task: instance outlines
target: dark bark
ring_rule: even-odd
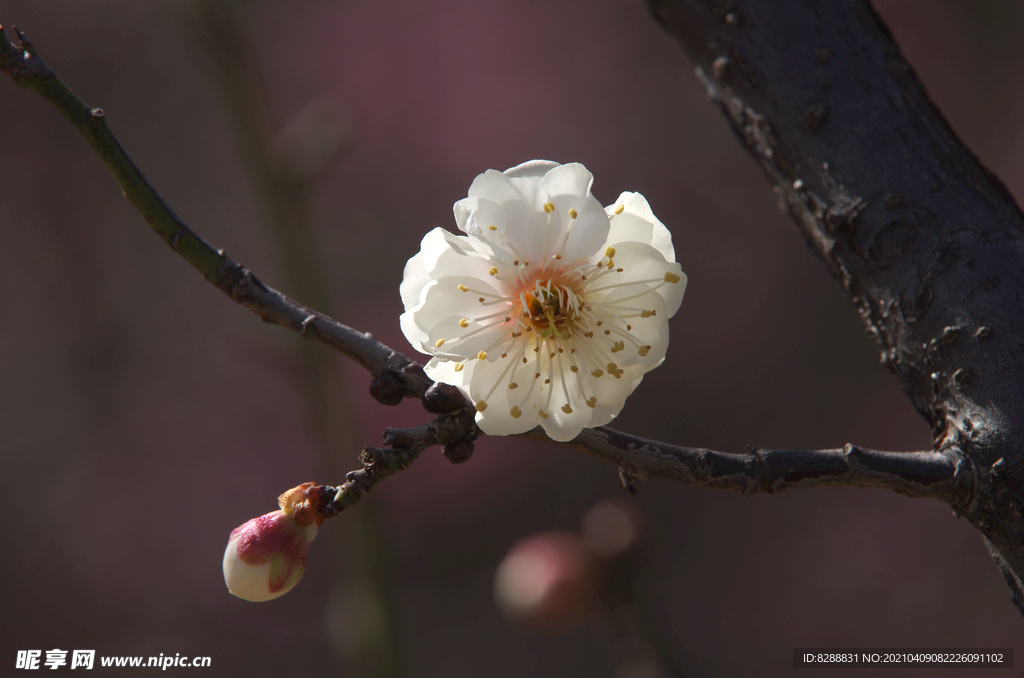
[[[934,104],[883,22],[866,0],[649,0],[654,15],[681,44],[710,97],[764,171],[782,207],[843,286],[881,350],[881,361],[897,375],[915,406],[934,429],[934,450],[959,466],[959,490],[950,503],[984,533],[1021,609],[1021,579],[1024,574],[1024,524],[1021,507],[1024,478],[1024,303],[1024,216],[1003,184],[959,140]]]

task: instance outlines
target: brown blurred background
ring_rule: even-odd
[[[594,503],[623,495],[614,468],[563,448],[490,438],[479,441],[472,461],[453,467],[434,449],[319,532],[303,582],[283,599],[258,605],[232,598],[224,588],[220,562],[230,529],[275,507],[276,494],[303,481],[340,482],[362,446],[378,444],[384,426],[418,425],[430,418],[415,401],[388,409],[368,398],[366,372],[237,308],[153,236],[81,137],[40,98],[4,82],[0,84],[0,290],[0,506],[4,510],[0,666],[12,667],[17,649],[95,649],[98,655],[210,655],[213,675],[466,676],[660,676],[786,675],[794,647],[1008,647],[1021,638],[1024,626],[977,532],[940,503],[869,490],[825,489],[749,498],[661,482],[644,483],[632,500],[646,527],[627,569],[636,600],[610,618],[597,613],[554,633],[506,621],[494,603],[493,574],[515,541],[544,530],[575,530]],[[478,172],[536,158],[583,162],[595,175],[594,195],[607,204],[623,190],[641,191],[670,230],[689,285],[664,366],[647,377],[613,426],[643,436],[737,452],[746,446],[928,449],[931,434],[885,368],[843,293],[777,208],[764,180],[701,91],[683,54],[649,17],[642,0],[332,2],[242,3],[229,15],[252,46],[266,99],[264,146],[316,178],[297,188],[282,213],[307,214],[311,228],[282,229],[237,148],[239,122],[227,113],[224,82],[248,82],[215,65],[209,9],[222,1],[9,0],[0,7],[0,22],[20,26],[63,80],[90,105],[102,107],[121,142],[179,214],[207,239],[269,283],[412,355],[398,328],[401,269],[429,228],[454,226],[451,210]],[[877,6],[953,127],[1017,197],[1024,193],[1024,5],[996,0],[883,0]],[[631,663],[614,629],[617,614],[639,619],[642,641],[662,648],[661,660]],[[326,167],[317,151],[336,141],[339,151]]]

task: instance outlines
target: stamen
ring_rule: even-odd
[[[663,279],[652,279],[635,281],[631,281],[609,285],[604,287],[593,289],[588,288],[587,292],[592,293],[626,286],[664,282]],[[653,290],[658,288],[650,288]]]
[[[438,339],[435,343],[435,348],[439,348],[445,343],[445,339],[441,338],[442,339]]]
[[[558,369],[559,377],[561,384],[564,396],[567,403],[566,407],[568,407],[568,401],[569,403],[570,399],[565,378],[564,370]],[[563,410],[568,414],[572,412],[572,410],[563,408]],[[561,367],[561,357],[559,357],[559,367]],[[555,356],[552,354],[552,358]]]
[[[464,334],[457,339],[461,340],[465,340],[479,333],[504,324],[504,320],[498,320],[498,321],[485,325],[480,326],[468,333]],[[502,314],[494,314],[498,316]],[[504,342],[504,339],[500,340]]]

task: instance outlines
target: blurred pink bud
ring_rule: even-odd
[[[597,574],[594,560],[578,536],[563,532],[550,532],[532,535],[515,544],[496,571],[495,594],[497,605],[510,619],[535,627],[551,630],[567,627],[584,616],[595,605]]]
[[[315,538],[318,529],[315,523],[303,527],[297,522],[291,510],[277,510],[249,521],[232,531],[223,560],[224,579],[231,594],[243,599],[258,602],[275,599],[292,589],[301,579],[304,571],[310,542]]]
[[[619,498],[602,500],[589,510],[582,520],[581,531],[583,540],[592,553],[600,558],[611,558],[624,554],[636,545],[642,526],[642,517],[635,505]]]

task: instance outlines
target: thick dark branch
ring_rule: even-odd
[[[20,86],[36,91],[71,120],[108,166],[127,196],[164,242],[202,273],[206,279],[268,323],[277,324],[336,349],[376,375],[370,391],[382,402],[393,404],[405,396],[423,398],[431,382],[420,365],[372,338],[304,306],[260,282],[249,271],[209,245],[176,216],[121,148],[99,110],[86,107],[46,66],[19,32],[20,46],[12,45],[0,31],[0,66]],[[570,443],[553,443],[539,428],[520,437],[557,444],[580,450],[617,465],[628,479],[664,478],[707,487],[746,492],[777,492],[798,487],[837,485],[887,488],[911,496],[940,498],[957,506],[965,504],[965,488],[973,486],[958,464],[946,455],[928,452],[904,453],[877,452],[849,446],[841,450],[800,451],[786,450],[757,451],[741,455],[678,447],[602,428],[586,430]],[[481,434],[473,422],[473,410],[461,400],[435,421],[412,429],[389,429],[385,436],[386,449],[367,448],[361,457],[364,468],[350,474],[334,509],[353,504],[378,481],[408,466],[427,447],[471,440]]]
[[[966,513],[1001,554],[1001,563],[1019,583],[1024,573],[1024,526],[1021,494],[1024,450],[1024,216],[1004,186],[962,144],[932,102],[885,25],[866,0],[648,0],[655,17],[679,40],[708,94],[765,173],[781,205],[845,289],[881,349],[881,360],[900,378],[913,403],[934,428],[935,450],[978,471],[978,490]]]

